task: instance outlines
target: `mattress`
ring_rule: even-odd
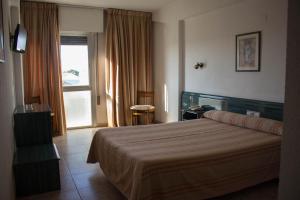
[[[156,200],[163,199],[178,200],[185,199],[194,200],[205,199],[218,196],[243,189],[278,177],[279,171],[281,136],[235,126],[203,118],[202,119],[164,124],[101,129],[96,133],[92,141],[88,158],[89,163],[99,162],[104,173],[110,181],[116,187],[130,200]]]

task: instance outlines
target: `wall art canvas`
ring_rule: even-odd
[[[237,35],[236,38],[236,71],[239,72],[252,71],[256,72],[260,71],[260,63],[261,43],[261,32],[252,32],[254,33],[249,33]]]

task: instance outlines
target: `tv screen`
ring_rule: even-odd
[[[21,25],[19,23],[16,28],[14,38],[13,51],[23,53],[25,53],[27,40],[27,33],[26,29]]]

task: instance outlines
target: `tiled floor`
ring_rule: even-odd
[[[99,164],[87,164],[86,161],[90,144],[96,129],[82,129],[80,130],[73,130],[68,132],[65,136],[57,137],[54,140],[58,148],[61,158],[60,164],[61,182],[61,191],[56,191],[24,198],[19,198],[26,200],[127,200],[106,178],[100,169]],[[277,195],[278,181],[272,181],[239,192],[215,199],[213,200],[273,200],[277,199]]]

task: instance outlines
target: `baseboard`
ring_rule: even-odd
[[[108,123],[100,123],[96,124],[97,125],[93,128],[97,128],[100,127],[98,128],[102,127],[100,128],[107,127],[108,127]]]

